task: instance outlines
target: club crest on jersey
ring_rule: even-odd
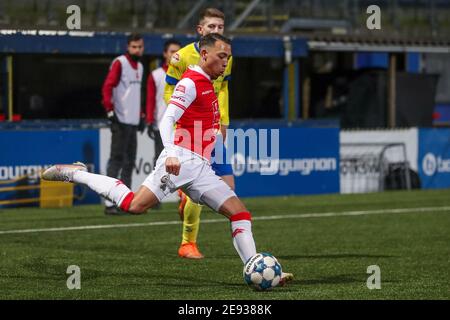
[[[178,85],[175,90],[176,91],[183,93],[185,93],[186,87],[182,85]]]

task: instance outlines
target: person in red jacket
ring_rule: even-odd
[[[112,134],[111,141],[110,157],[107,166],[107,175],[114,178],[120,178],[123,183],[131,188],[132,178],[132,174],[135,163],[137,148],[137,131],[145,129],[145,123],[142,117],[141,106],[141,85],[143,74],[143,65],[139,61],[143,55],[144,49],[144,42],[142,36],[138,34],[131,34],[127,39],[127,52],[113,60],[102,88],[103,104],[109,120]],[[121,214],[120,210],[109,200],[105,200],[105,214]]]
[[[167,107],[164,98],[164,93],[166,72],[168,68],[168,64],[173,54],[177,52],[181,47],[181,43],[173,39],[169,39],[164,44],[163,56],[164,60],[162,66],[152,71],[147,78],[146,111],[147,132],[150,138],[154,140],[154,152],[153,167],[156,163],[156,161],[164,147],[161,138],[159,130],[159,125]]]

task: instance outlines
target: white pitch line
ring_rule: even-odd
[[[423,212],[450,211],[450,206],[445,206],[443,207],[430,207],[412,208],[390,209],[371,210],[361,211],[328,212],[322,213],[291,214],[287,215],[277,215],[256,217],[252,217],[252,220],[276,220],[287,219],[310,218],[332,217],[347,216],[354,216],[391,213],[395,214],[398,213],[410,213]],[[14,234],[31,233],[48,232],[69,231],[86,230],[105,229],[120,228],[139,227],[163,225],[171,225],[182,224],[179,220],[175,221],[163,221],[143,223],[116,224],[102,225],[92,225],[68,227],[50,228],[34,229],[8,230],[0,231],[0,235],[5,234]],[[202,219],[200,223],[212,223],[229,222],[223,218],[221,219]]]

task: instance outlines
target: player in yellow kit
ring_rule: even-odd
[[[178,252],[180,257],[195,259],[200,259],[204,257],[197,248],[197,239],[202,206],[195,203],[180,191],[181,200],[179,210],[180,216],[183,221],[183,229],[182,242]],[[197,41],[184,47],[172,56],[166,75],[165,100],[168,102],[173,92],[175,86],[189,65],[196,65],[199,61],[200,55]],[[220,114],[221,132],[224,140],[226,136],[226,130],[229,124],[229,111],[228,82],[231,76],[232,60],[231,56],[227,66],[223,75],[216,79],[213,83],[214,89],[218,99]],[[204,36],[210,33],[216,33],[223,34],[225,18],[223,13],[219,10],[214,8],[208,8],[203,11],[200,17],[197,27],[197,31],[200,36]],[[215,172],[220,177],[234,190],[234,178],[231,164],[219,164],[213,161],[212,168]],[[223,148],[224,159],[226,159],[226,149]]]

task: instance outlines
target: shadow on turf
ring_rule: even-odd
[[[366,278],[366,274],[341,274],[339,275],[334,275],[317,279],[296,279],[291,282],[285,287],[281,288],[282,292],[296,292],[302,286],[336,284],[365,284]],[[193,277],[175,276],[177,277],[168,277],[174,282],[164,282],[164,286],[180,288],[180,281],[185,282],[189,282],[189,286],[194,287],[209,287],[213,286],[239,288],[246,288],[247,286],[241,283],[237,283],[222,281],[217,281],[210,279],[204,279]],[[384,280],[383,283],[394,283],[400,281],[394,280]]]
[[[230,287],[242,287],[242,284],[238,283],[229,282],[210,279],[203,279],[198,277],[180,276],[169,276],[165,275],[164,286],[169,286],[180,287],[180,282],[189,282],[189,286],[200,287],[209,287],[212,285],[221,287],[225,286]],[[172,280],[172,282],[166,280]]]
[[[350,258],[391,258],[396,256],[386,255],[382,255],[360,254],[323,254],[321,255],[291,255],[277,256],[278,259],[292,260],[301,259],[329,259]]]
[[[306,279],[294,280],[292,284],[306,285],[329,284],[341,284],[358,283],[362,283],[362,279],[361,274],[341,274],[339,275],[335,275],[326,277],[319,279]]]
[[[69,265],[61,263],[54,263],[47,261],[44,257],[32,258],[28,263],[23,264],[24,269],[28,270],[29,273],[32,273],[36,275],[29,274],[25,275],[12,275],[8,278],[23,278],[39,280],[47,280],[52,279],[57,280],[61,279],[66,280],[68,276],[67,276],[66,272]],[[102,277],[107,276],[104,271],[97,270],[89,268],[83,268],[83,278],[86,280],[91,280]]]
[[[342,274],[338,275],[334,275],[326,277],[319,279],[305,279],[293,280],[292,285],[298,284],[299,285],[307,285],[330,284],[348,284],[353,283],[364,284],[366,280],[367,274]],[[394,283],[400,281],[394,280],[383,280],[383,283]]]

